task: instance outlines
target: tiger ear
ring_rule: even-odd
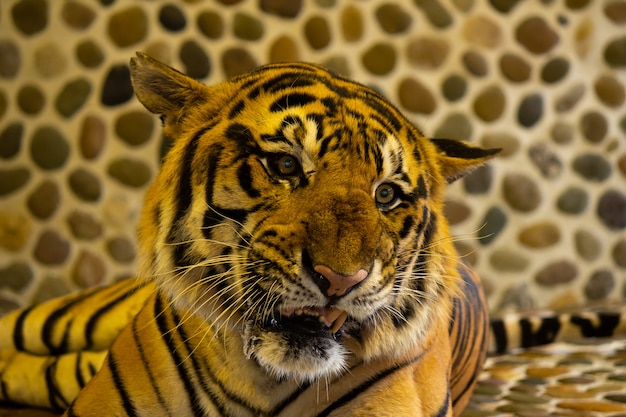
[[[160,115],[165,126],[178,123],[183,115],[185,108],[189,108],[191,104],[195,105],[206,102],[208,98],[208,87],[197,81],[141,52],[137,52],[136,57],[130,59],[130,71],[133,88],[137,98],[150,112]]]
[[[498,148],[488,149],[472,146],[462,141],[447,139],[431,139],[438,149],[440,156],[440,168],[443,175],[447,182],[451,183],[464,176],[494,157],[502,150]]]

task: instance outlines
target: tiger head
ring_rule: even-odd
[[[130,62],[135,94],[148,110],[162,117],[164,133],[174,142],[153,185],[149,188],[139,230],[142,277],[156,280],[159,289],[168,295],[174,308],[201,317],[217,329],[242,337],[243,354],[277,377],[308,381],[341,373],[350,361],[365,361],[382,357],[399,357],[422,344],[435,320],[449,318],[453,296],[458,295],[457,261],[443,213],[443,187],[494,156],[498,150],[484,150],[455,141],[427,139],[377,92],[314,65],[301,63],[271,64],[211,87],[204,85],[141,53]]]

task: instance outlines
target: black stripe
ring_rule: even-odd
[[[52,409],[61,411],[65,409],[69,406],[70,402],[64,398],[58,386],[56,378],[56,371],[58,364],[58,358],[54,358],[48,365],[45,370],[45,377],[48,394],[48,400],[50,404]]]
[[[245,104],[244,100],[240,100],[232,107],[229,113],[228,118],[228,119],[232,119],[238,115],[245,108]]]
[[[597,316],[600,322],[597,327],[593,325],[592,321],[587,318],[575,315],[571,317],[570,322],[580,328],[581,332],[584,337],[609,337],[613,335],[615,328],[619,325],[620,319],[620,315],[617,313],[598,313]]]
[[[271,104],[270,108],[270,112],[274,113],[282,111],[287,109],[291,107],[301,107],[305,105],[318,100],[318,97],[310,94],[304,93],[289,93],[291,94],[286,94],[277,99]]]
[[[137,411],[132,403],[130,396],[125,387],[120,374],[115,357],[115,353],[112,349],[109,353],[108,362],[108,366],[111,373],[113,382],[117,391],[120,396],[122,401],[122,405],[126,413],[129,417],[133,417],[138,416]]]
[[[80,303],[94,294],[94,292],[88,292],[87,294],[83,294],[75,298],[60,308],[49,314],[42,327],[41,335],[41,339],[48,349],[51,355],[55,355],[67,353],[68,349],[71,328],[73,320],[68,320],[63,331],[63,336],[59,345],[55,346],[53,343],[53,335],[57,332],[56,326],[58,322],[65,317],[68,312],[76,305]]]
[[[246,193],[249,197],[253,198],[257,198],[261,195],[260,191],[253,186],[252,175],[252,171],[250,166],[248,162],[244,161],[237,170],[237,176],[241,187]]]
[[[521,347],[529,347],[547,344],[555,340],[561,325],[560,321],[558,317],[547,317],[542,319],[541,320],[541,326],[535,331],[533,331],[531,321],[523,317],[519,322],[522,333],[521,338]]]
[[[419,354],[411,359],[380,372],[342,396],[317,415],[317,417],[324,417],[330,415],[332,412],[348,403],[356,398],[368,389],[385,378],[399,370],[416,362],[422,358],[423,354]]]
[[[437,413],[432,416],[436,417],[445,417],[447,414],[449,409],[450,403],[450,390],[448,389],[446,393],[446,398],[445,396],[444,402]]]
[[[491,319],[490,322],[492,334],[494,338],[495,346],[495,353],[502,353],[506,352],[508,344],[508,338],[505,325],[503,319]]]
[[[25,335],[25,330],[24,326],[29,313],[33,310],[33,306],[22,311],[17,318],[15,323],[15,327],[13,333],[13,343],[17,351],[25,351],[24,340],[25,342],[24,333]]]
[[[415,224],[415,220],[413,216],[411,215],[407,215],[404,220],[403,223],[402,229],[400,230],[399,235],[400,239],[403,239],[407,237],[407,236],[413,228]]]
[[[202,231],[203,235],[206,239],[212,239],[211,232],[213,226],[221,222],[222,219],[211,209],[213,202],[213,198],[215,191],[216,174],[221,156],[224,149],[221,145],[216,145],[210,149],[208,160],[207,180],[205,194],[205,201],[210,207],[206,212],[204,218]]]
[[[83,388],[86,384],[86,380],[84,378],[82,373],[81,366],[83,360],[83,356],[81,351],[78,351],[76,357],[75,366],[74,375],[75,373],[75,378],[79,386],[79,387]]]

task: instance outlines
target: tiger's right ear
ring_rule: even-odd
[[[160,115],[165,127],[177,131],[177,125],[183,118],[189,109],[207,102],[209,98],[209,87],[154,59],[145,53],[137,52],[136,57],[130,59],[130,71],[133,88],[138,99],[150,112]]]

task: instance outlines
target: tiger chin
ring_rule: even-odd
[[[57,353],[71,346],[93,347],[92,340],[104,340],[97,323],[111,311],[119,332],[98,372],[70,404],[66,416],[109,415],[134,416],[459,416],[469,399],[487,351],[487,309],[479,278],[456,254],[444,214],[445,186],[496,156],[498,149],[484,149],[456,140],[427,138],[379,93],[316,65],[301,63],[271,64],[213,86],[206,86],[140,52],[130,63],[132,83],[139,102],[162,119],[164,133],[173,143],[156,178],[147,193],[139,227],[140,279],[120,282],[110,290],[101,290],[73,299],[54,315],[62,338],[43,342]],[[95,317],[85,329],[75,330],[84,320],[58,319],[73,314],[80,318],[91,308]],[[81,383],[87,379],[78,363],[74,372]],[[16,328],[28,320],[23,312],[15,317]]]

